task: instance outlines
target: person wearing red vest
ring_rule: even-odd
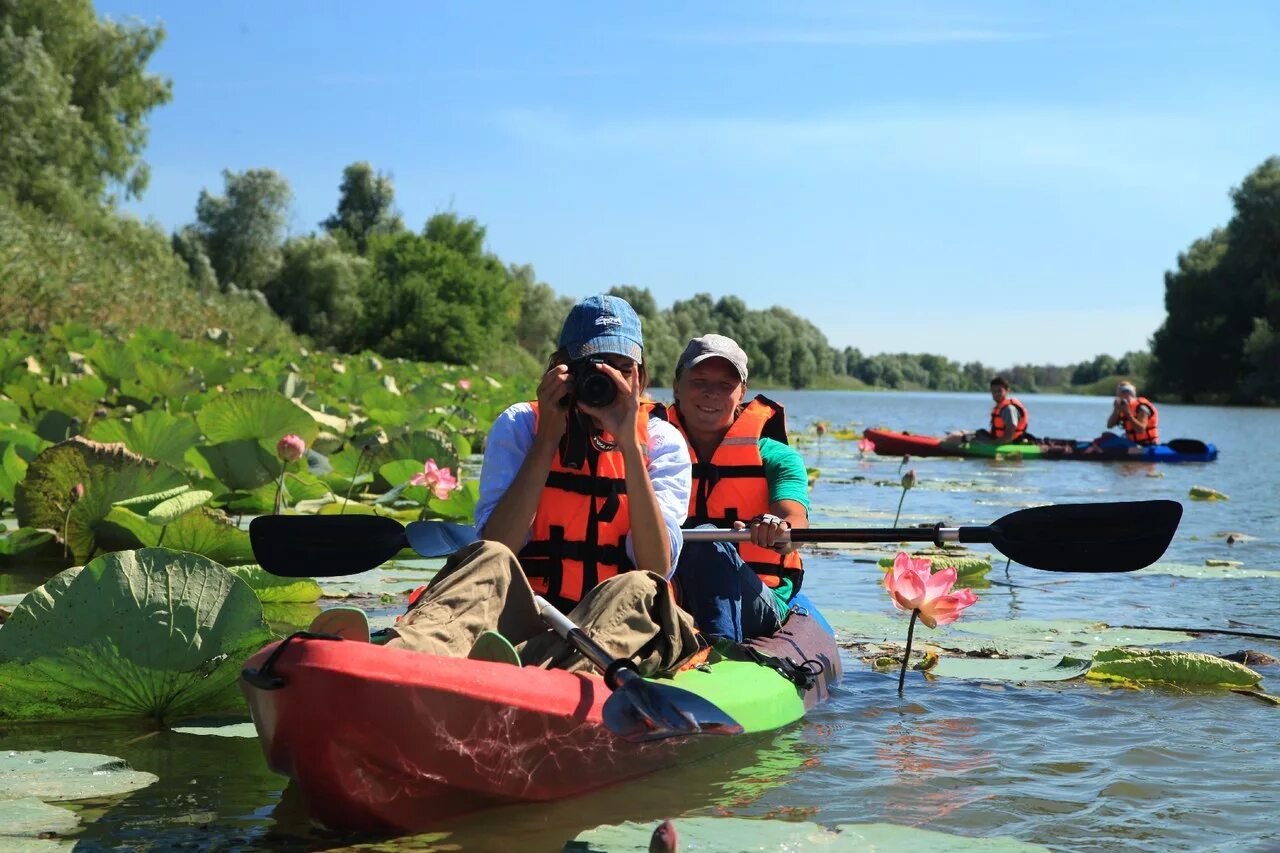
[[[1159,418],[1157,409],[1147,398],[1139,396],[1133,383],[1125,381],[1118,384],[1112,412],[1107,420],[1107,429],[1122,425],[1127,441],[1140,446],[1159,444],[1158,424]]]
[[[679,556],[690,485],[688,448],[674,426],[649,417],[652,405],[640,401],[647,382],[639,317],[622,298],[596,295],[574,305],[561,331],[558,348],[538,387],[536,401],[512,405],[499,416],[487,438],[475,519],[482,541],[455,553],[393,629],[397,636],[390,643],[436,654],[465,655],[483,633],[497,632],[516,646],[521,663],[579,669],[590,665],[541,625],[533,599],[536,592],[564,611],[614,657],[635,657],[643,673],[669,671],[701,647],[691,616],[678,609],[667,581]]]
[[[1028,415],[1026,407],[1016,398],[1009,394],[1010,388],[1008,381],[1001,376],[995,376],[990,383],[990,391],[994,406],[991,411],[989,429],[977,431],[976,438],[987,442],[1004,444],[1017,442],[1023,438],[1027,431]]]
[[[688,440],[693,466],[693,485],[686,528],[706,526],[752,530],[749,543],[685,543],[675,574],[682,606],[693,614],[700,629],[709,636],[738,641],[772,633],[780,627],[800,586],[804,570],[798,553],[784,535],[788,529],[808,527],[807,473],[801,455],[786,443],[783,407],[760,395],[744,405],[748,373],[746,353],[731,338],[710,334],[691,340],[679,359],[674,384],[674,403],[666,415]]]

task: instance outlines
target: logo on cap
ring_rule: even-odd
[[[598,326],[620,326],[624,323],[621,318],[611,315],[601,315],[595,319],[594,324]]]

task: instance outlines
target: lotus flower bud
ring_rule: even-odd
[[[70,500],[73,504],[82,499],[85,493],[85,485],[81,482],[73,486],[69,493]]]
[[[305,451],[306,447],[304,440],[296,434],[288,434],[281,438],[277,445],[277,454],[279,458],[286,462],[291,462],[301,458]]]
[[[910,469],[902,476],[901,483],[903,489],[907,490],[911,489],[916,485],[917,479],[915,469]]]

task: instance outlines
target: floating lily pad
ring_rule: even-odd
[[[342,598],[365,595],[396,595],[408,592],[428,582],[443,564],[444,559],[436,560],[415,560],[391,564],[385,567],[344,577],[329,577],[320,582],[324,597]]]
[[[1090,669],[1091,661],[1067,656],[1056,656],[1033,658],[968,658],[947,656],[940,659],[933,671],[934,675],[971,680],[1018,681],[1057,681],[1073,679],[1085,675]]]
[[[1093,663],[1086,677],[1091,679],[1136,684],[1155,682],[1194,686],[1251,687],[1261,681],[1261,676],[1243,665],[1207,654],[1176,651],[1144,649],[1107,649],[1095,653]]]
[[[1189,497],[1195,500],[1209,500],[1213,501],[1220,500],[1229,500],[1228,496],[1221,492],[1205,486],[1193,485],[1189,491]]]
[[[34,797],[46,801],[76,800],[117,795],[145,788],[157,781],[158,777],[151,773],[132,770],[123,759],[99,754],[70,752],[11,751],[0,753],[0,801]]]
[[[236,679],[243,661],[270,639],[258,598],[246,583],[213,561],[194,554],[157,548],[112,553],[60,574],[26,596],[0,631],[0,720],[71,719],[142,717],[160,720],[244,710]]]
[[[201,736],[231,737],[242,738],[257,738],[257,731],[255,726],[251,721],[231,724],[200,726],[180,726],[172,728],[173,732]]]
[[[30,464],[25,480],[17,486],[15,508],[20,526],[50,529],[60,534],[66,525],[68,545],[76,562],[86,560],[97,548],[95,525],[110,513],[115,502],[142,494],[152,494],[185,484],[185,475],[170,465],[146,460],[119,444],[98,444],[77,436],[46,449]],[[77,502],[70,499],[72,489],[78,484],[84,485],[84,495]]]
[[[732,818],[695,817],[673,819],[681,849],[715,851],[830,850],[834,851],[927,850],[931,853],[966,853],[970,851],[992,851],[996,853],[1048,850],[1043,847],[1004,837],[967,837],[885,823],[841,824],[832,829],[810,822]],[[601,826],[581,833],[563,847],[565,853],[643,853],[650,850],[649,844],[657,823],[628,823]]]
[[[1183,578],[1222,579],[1245,579],[1280,578],[1280,570],[1246,568],[1238,566],[1202,565],[1204,566],[1170,563],[1158,563],[1132,573],[1137,576],[1150,575],[1164,575]]]

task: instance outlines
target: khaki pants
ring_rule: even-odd
[[[524,665],[587,671],[594,667],[566,641],[550,631],[539,616],[532,589],[513,552],[498,542],[480,541],[454,552],[417,602],[392,629],[395,636],[386,645],[445,656],[466,657],[480,633],[496,630],[516,646]],[[567,616],[613,658],[632,657],[644,675],[654,675],[674,671],[703,647],[691,616],[676,605],[666,580],[652,572],[629,571],[609,579],[589,591]]]

